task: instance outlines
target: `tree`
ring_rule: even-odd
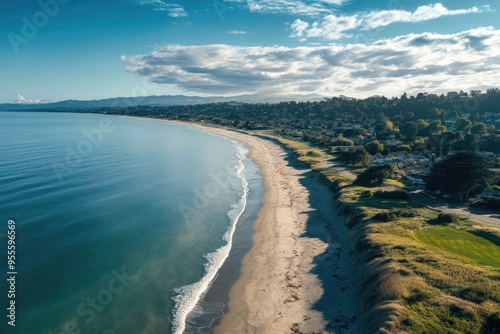
[[[442,125],[441,121],[439,120],[435,120],[429,124],[429,132],[432,134],[438,134],[442,133],[446,131],[446,126]]]
[[[433,150],[438,156],[442,156],[443,154],[447,155],[450,151],[452,146],[456,141],[463,140],[464,138],[463,134],[459,132],[453,132],[447,131],[442,133],[433,135],[428,138],[428,148]]]
[[[500,136],[491,136],[486,140],[485,140],[481,146],[481,148],[483,151],[492,152],[496,154],[500,154]]]
[[[459,118],[455,124],[456,129],[462,131],[469,129],[472,124],[472,123],[469,119],[463,118]]]
[[[439,118],[443,117],[446,113],[445,110],[437,108],[432,108],[430,113],[432,118]]]
[[[481,122],[476,124],[471,128],[471,133],[474,134],[487,134],[488,132],[488,128],[486,124]]]
[[[427,134],[426,130],[429,126],[429,123],[424,120],[420,119],[414,122],[407,122],[405,123],[400,126],[400,133],[405,137],[411,139],[416,138],[417,134],[421,136],[426,136]]]
[[[469,119],[471,122],[476,123],[481,122],[481,117],[479,113],[477,113],[475,114],[470,116]]]
[[[396,169],[395,165],[391,164],[384,164],[386,165],[374,166],[370,167],[361,173],[354,182],[355,186],[356,185],[367,187],[374,187],[383,185],[384,180],[393,177],[396,173]]]
[[[420,136],[427,136],[428,134],[429,123],[426,121],[422,119],[418,119],[415,123],[418,130],[417,134]]]
[[[338,137],[338,138],[331,142],[331,146],[352,146],[354,145],[353,141],[349,139],[342,136],[342,135]]]
[[[384,148],[384,145],[377,140],[375,140],[368,143],[364,146],[367,151],[370,155],[375,155],[382,152]]]
[[[379,123],[375,126],[376,137],[382,139],[384,139],[391,135],[394,131],[394,126],[393,122],[388,119],[387,117],[383,116],[380,119]]]
[[[467,200],[473,191],[481,191],[492,178],[492,173],[489,169],[489,162],[476,152],[465,151],[454,154],[434,164],[429,173],[424,179],[426,184],[426,189],[436,192],[439,191],[442,193],[450,195],[461,201]]]
[[[342,136],[348,138],[354,137],[356,134],[356,133],[355,129],[351,128],[346,128],[348,129],[344,129],[342,133]]]
[[[359,147],[355,148],[352,148],[347,151],[341,153],[340,157],[339,157],[342,162],[349,166],[367,166],[369,162],[369,155],[365,148]]]
[[[477,150],[479,144],[474,135],[466,135],[463,140],[459,140],[453,143],[452,148],[455,151],[473,151]]]

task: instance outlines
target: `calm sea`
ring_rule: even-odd
[[[239,260],[251,244],[252,223],[259,208],[262,188],[257,166],[247,158],[247,149],[240,143],[190,127],[148,120],[102,115],[48,113],[0,112],[0,254],[2,273],[0,288],[2,308],[0,332],[5,333],[193,333],[209,333],[212,322],[222,315],[228,287],[239,273]],[[15,221],[16,231],[15,298],[16,314],[15,329],[7,324],[7,254],[7,220]],[[215,277],[214,287],[205,294]]]

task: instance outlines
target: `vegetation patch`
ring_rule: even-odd
[[[417,232],[417,238],[424,243],[444,250],[449,252],[466,258],[470,260],[474,263],[483,266],[490,266],[496,268],[500,268],[500,247],[490,240],[479,236],[467,231],[464,231],[449,227],[443,226],[438,226]]]
[[[399,210],[394,210],[387,212],[382,212],[374,215],[373,218],[374,220],[384,222],[394,221],[400,218],[410,218],[417,217],[419,212],[413,209],[401,209]]]
[[[386,164],[379,166],[374,166],[370,167],[364,171],[359,175],[355,181],[355,184],[360,186],[367,187],[374,187],[381,186],[385,180],[390,178],[394,176],[396,172],[395,166],[390,164]]]
[[[330,182],[329,188],[334,192],[336,201],[335,205],[349,230],[351,251],[360,268],[357,279],[359,284],[357,293],[365,316],[359,320],[366,324],[368,333],[474,333],[483,334],[500,333],[500,229],[477,224],[454,215],[443,214],[437,215],[435,210],[408,200],[401,190],[394,191],[360,186],[340,174],[333,168],[320,167],[310,162],[311,167],[322,177]],[[312,149],[300,145],[295,151],[297,158]],[[359,177],[365,171],[362,167],[351,171]],[[386,178],[382,185],[388,185]]]
[[[440,213],[436,218],[428,221],[429,224],[434,225],[442,225],[457,224],[460,222],[460,218],[458,215],[446,213]]]
[[[472,202],[470,205],[472,207],[488,210],[491,210],[500,211],[500,198],[494,198],[492,199],[483,199]]]
[[[380,191],[376,191],[373,195],[373,197],[385,199],[402,200],[406,200],[407,202],[410,198],[408,192],[402,190],[386,191],[378,190]]]

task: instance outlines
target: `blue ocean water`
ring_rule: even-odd
[[[220,312],[223,305],[212,298],[211,307],[203,307],[203,296],[229,254],[236,228],[256,212],[259,201],[251,197],[253,189],[260,189],[256,166],[248,159],[245,147],[240,143],[193,128],[163,122],[106,115],[2,112],[0,116],[0,205],[1,233],[6,233],[8,220],[16,221],[16,327],[13,331],[2,314],[1,333],[159,333],[207,332],[207,327]],[[3,261],[0,294],[7,294],[5,236],[0,236],[0,257]],[[197,328],[192,311],[205,313],[202,328]],[[2,309],[6,310],[7,304],[2,297]]]

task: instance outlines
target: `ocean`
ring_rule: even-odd
[[[0,231],[0,254],[3,279],[0,283],[0,294],[5,297],[12,286],[7,282],[7,246],[8,220],[15,222],[15,284],[15,297],[2,300],[3,318],[0,328],[2,333],[121,333],[210,333],[213,322],[223,314],[229,288],[237,277],[242,256],[251,246],[252,224],[261,205],[262,187],[258,166],[248,158],[248,151],[241,143],[191,127],[136,118],[103,115],[60,113],[0,112],[0,216],[2,224]],[[15,329],[8,324],[8,304],[12,298],[15,302]]]

